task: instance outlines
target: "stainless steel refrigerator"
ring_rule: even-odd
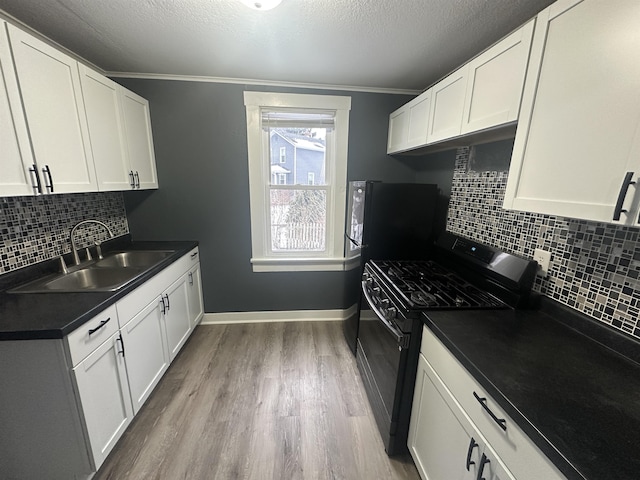
[[[389,183],[374,181],[354,181],[349,183],[349,195],[346,228],[345,234],[347,238],[345,255],[356,267],[347,272],[346,295],[348,305],[357,305],[359,310],[361,273],[366,260],[413,260],[429,258],[434,238],[434,225],[438,195],[437,184]],[[355,353],[357,340],[359,311],[357,311],[345,320],[343,326],[345,337],[350,348]]]

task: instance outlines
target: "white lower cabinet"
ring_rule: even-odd
[[[89,440],[89,444],[94,467],[97,470],[123,433],[133,418],[133,413],[125,363],[125,355],[122,336],[117,333],[112,336],[73,369],[74,378],[77,385],[83,417]]]
[[[188,277],[188,300],[189,316],[193,328],[199,323],[203,316],[204,312],[203,296],[201,278],[201,271],[199,263],[191,269],[187,275]]]
[[[502,462],[487,444],[424,357],[420,355],[417,374],[411,424],[408,439],[410,452],[422,478],[430,480],[474,480],[481,477],[487,480],[513,480],[513,476],[507,471]]]
[[[170,358],[173,360],[188,338],[192,328],[189,313],[188,290],[188,274],[186,273],[175,282],[167,288],[166,293],[163,294],[164,304],[163,315],[167,333],[167,341]]]
[[[99,468],[158,383],[202,316],[202,295],[198,249],[195,248],[62,339],[1,341],[0,346],[0,477],[32,480],[45,478],[49,480],[90,479]]]
[[[468,372],[428,328],[424,327],[413,402],[408,442],[408,447],[423,480],[449,480],[468,479],[503,480],[507,479],[530,480],[558,480],[566,478],[482,388]]]
[[[149,304],[125,325],[121,329],[121,333],[126,350],[126,359],[127,373],[134,413],[138,412],[166,371],[170,363],[166,342],[166,335],[161,306],[161,302],[157,299]]]

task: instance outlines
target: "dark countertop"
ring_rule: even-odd
[[[0,340],[18,340],[62,338],[129,293],[198,245],[197,241],[151,242],[132,242],[128,235],[103,243],[103,252],[124,249],[149,250],[175,250],[175,253],[145,272],[134,281],[113,292],[61,293],[6,293],[7,290],[42,275],[59,271],[59,260],[51,260],[4,275],[0,279]]]
[[[424,322],[514,421],[569,479],[640,479],[640,343],[598,322],[549,300],[545,300],[540,310],[442,311],[429,313]]]

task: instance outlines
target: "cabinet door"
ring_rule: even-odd
[[[200,265],[198,264],[189,271],[187,275],[188,293],[188,308],[190,320],[193,329],[198,324],[202,317],[204,312],[202,290]]]
[[[159,298],[145,308],[125,325],[121,330],[126,351],[126,365],[134,413],[138,412],[162,377],[169,365],[169,361],[161,302]]]
[[[168,288],[164,295],[165,302],[164,303],[165,310],[164,319],[166,327],[168,345],[170,360],[173,360],[188,338],[192,330],[192,326],[189,315],[188,290],[188,275],[185,273],[175,282]]]
[[[431,89],[429,89],[408,104],[409,120],[407,140],[406,148],[414,148],[427,144],[428,126],[431,101]]]
[[[88,135],[77,62],[61,52],[15,27],[8,24],[8,29],[20,91],[36,162],[43,176],[44,187],[47,193],[65,193],[97,191],[94,167],[88,140]]]
[[[501,460],[479,432],[423,355],[420,354],[413,403],[408,442],[408,447],[422,478],[426,480],[475,480],[481,478],[488,480],[515,480]]]
[[[467,133],[497,126],[503,124],[517,121],[520,106],[535,20],[532,20],[525,25],[502,40],[481,55],[469,62],[467,88],[461,134]]]
[[[2,148],[0,159],[0,196],[12,196],[27,195],[38,193],[37,184],[35,177],[37,170],[34,164],[25,121],[23,114],[15,73],[4,22],[0,20],[0,144]],[[31,175],[29,169],[33,170]]]
[[[534,34],[519,123],[516,136],[504,204],[505,208],[614,223],[614,210],[627,171],[636,184],[630,188],[623,208],[630,211],[621,215],[619,223],[637,224],[640,172],[640,65],[636,60],[640,55],[640,3],[635,0],[613,0],[605,2],[594,0],[559,0],[539,14]]]
[[[477,471],[478,469],[480,474],[473,478],[474,480],[477,478],[487,480],[515,480],[515,478],[509,471],[504,464],[491,447],[491,446],[485,443],[482,447],[482,454],[478,463]]]
[[[123,129],[119,93],[119,87],[115,82],[80,64],[80,77],[93,158],[95,166],[99,191],[125,190],[133,188],[133,173],[129,168]]]
[[[125,137],[129,161],[133,172],[136,188],[143,189],[158,188],[156,167],[149,109],[149,104],[147,100],[119,86],[120,90],[125,130]]]
[[[460,420],[460,413],[454,413],[454,409],[450,406],[451,399],[446,399],[447,394],[446,389],[421,354],[420,355],[413,402],[408,441],[408,447],[422,478],[426,480],[445,480],[476,479],[478,465],[480,465],[482,445],[479,444],[479,438],[466,422]]]
[[[432,87],[431,103],[428,134],[428,144],[457,136],[461,133],[461,127],[467,83],[467,77],[468,65],[465,65]]]
[[[95,468],[97,470],[131,421],[133,414],[124,361],[124,356],[120,334],[115,334],[78,365],[73,370],[89,440]]]
[[[390,154],[403,150],[407,142],[409,122],[409,112],[407,107],[405,104],[404,106],[390,114],[389,123],[387,153]]]
[[[427,143],[428,128],[431,100],[431,89],[429,89],[394,112],[390,116],[387,153],[395,153],[422,146]]]

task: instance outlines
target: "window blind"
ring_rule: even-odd
[[[335,111],[326,111],[316,110],[312,111],[263,109],[261,112],[261,122],[263,128],[320,128],[333,129],[335,125]]]

